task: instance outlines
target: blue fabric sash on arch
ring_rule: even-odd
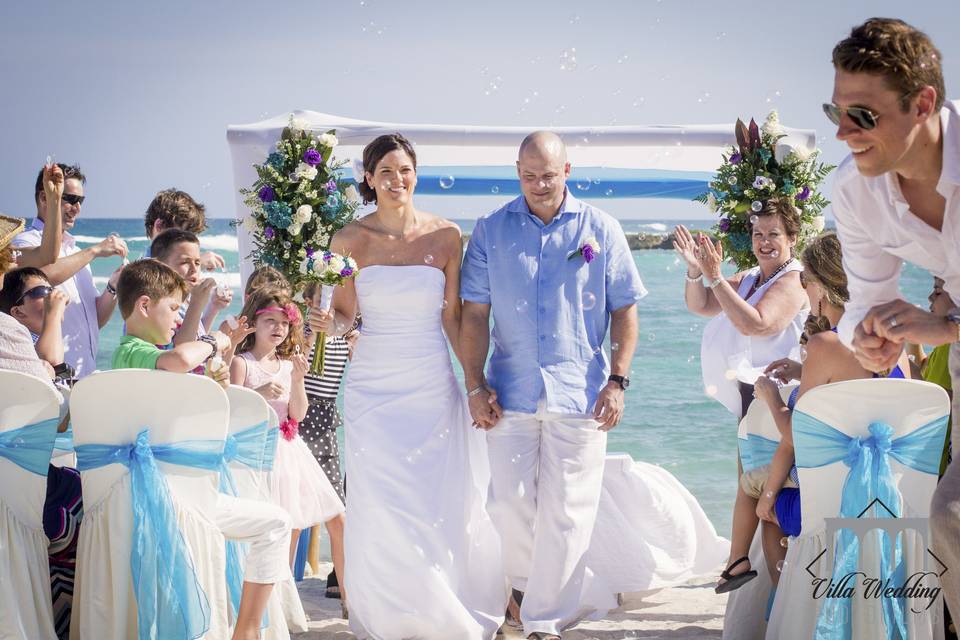
[[[815,468],[841,461],[850,469],[843,485],[839,517],[856,518],[877,498],[898,517],[902,514],[902,497],[893,477],[889,458],[920,472],[934,475],[938,473],[949,415],[943,416],[899,438],[893,439],[894,428],[880,421],[869,424],[870,437],[865,438],[849,436],[801,411],[795,411],[791,420],[797,468]],[[849,597],[826,597],[823,601],[814,635],[815,639],[850,639],[852,635],[852,603]],[[844,576],[858,570],[859,541],[850,530],[842,529],[839,534],[831,578],[835,584]],[[907,636],[903,599],[883,596],[881,602],[887,640]],[[882,537],[880,580],[886,580],[902,569],[901,543],[898,536],[894,555],[885,533],[881,533]],[[890,517],[886,510],[875,505],[873,517]]]
[[[265,421],[252,427],[227,436],[222,458],[219,466],[220,474],[219,492],[235,497],[238,493],[229,463],[236,462],[256,470],[265,470],[268,455],[269,431],[269,424]],[[226,567],[227,581],[234,617],[239,613],[243,582],[242,559],[245,553],[240,542],[232,540],[226,540]],[[272,469],[276,442],[274,437],[274,445],[269,454],[269,468]],[[268,626],[268,620],[265,612],[263,626]]]
[[[205,635],[210,625],[210,605],[196,575],[196,571],[187,546],[176,520],[169,488],[156,463],[160,462],[214,471],[219,469],[223,454],[224,442],[220,440],[198,440],[151,446],[149,439],[149,430],[139,431],[135,443],[118,445],[86,444],[75,447],[78,469],[82,472],[120,463],[130,470],[133,518],[133,541],[130,560],[138,618],[138,636],[140,640],[159,638],[174,640],[191,640]]]
[[[56,417],[0,433],[0,456],[9,460],[18,466],[32,473],[46,477],[55,440],[57,436],[57,428],[61,418]]]

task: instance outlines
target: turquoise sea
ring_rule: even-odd
[[[670,471],[695,495],[721,535],[729,536],[736,481],[736,431],[734,419],[720,404],[705,396],[700,377],[699,351],[704,320],[687,312],[683,300],[683,266],[671,251],[634,251],[634,257],[649,294],[640,304],[640,338],[633,362],[625,416],[621,424],[610,433],[609,450],[627,452],[638,460],[658,464]],[[132,260],[144,255],[148,245],[141,219],[79,219],[73,233],[81,247],[99,241],[114,231],[127,240]],[[227,264],[226,272],[209,274],[235,289],[234,303],[228,311],[237,314],[240,309],[239,259],[236,236],[228,220],[214,219],[202,238],[202,248],[223,254]],[[903,271],[902,287],[909,301],[924,305],[933,282],[926,272],[909,265]],[[109,368],[110,357],[121,336],[121,320],[117,312],[101,333],[98,363],[101,369]],[[679,221],[620,221],[626,232],[664,232]],[[120,262],[118,258],[97,260],[91,266],[100,288]],[[706,228],[708,221],[683,221],[692,228]],[[458,221],[466,234],[473,228],[473,220]]]

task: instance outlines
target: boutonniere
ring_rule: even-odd
[[[589,263],[593,261],[600,249],[600,245],[595,238],[591,237],[585,241],[581,247],[568,255],[568,260],[571,260],[578,256],[582,256],[585,262]]]

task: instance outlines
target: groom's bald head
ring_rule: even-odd
[[[520,146],[517,164],[518,175],[523,195],[531,211],[545,220],[552,218],[562,205],[566,192],[566,180],[569,175],[570,168],[564,143],[558,135],[549,131],[536,131],[525,137]]]

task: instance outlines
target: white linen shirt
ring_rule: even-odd
[[[941,128],[943,139],[943,158],[941,174],[936,189],[946,201],[942,230],[936,231],[912,213],[901,191],[896,173],[890,172],[877,177],[865,177],[860,174],[851,155],[844,160],[836,174],[832,206],[841,245],[850,298],[838,327],[838,335],[844,344],[851,346],[855,329],[873,307],[900,298],[899,279],[903,262],[908,261],[945,280],[944,287],[956,305],[960,305],[960,101],[946,101],[941,111]]]
[[[78,379],[95,371],[99,337],[99,323],[96,304],[99,292],[95,286],[91,269],[88,264],[72,277],[56,287],[69,297],[70,301],[65,310],[62,326],[64,345],[64,359],[76,372]],[[44,222],[36,217],[31,227],[18,235],[13,242],[13,247],[40,247]],[[64,231],[59,256],[62,258],[80,251],[73,237]]]

